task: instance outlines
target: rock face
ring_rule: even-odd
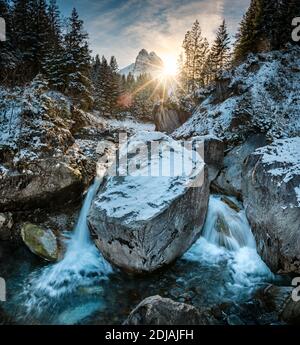
[[[198,310],[194,307],[190,305],[181,303],[177,303],[169,299],[158,296],[154,296],[148,298],[143,301],[133,310],[128,318],[123,325],[196,325],[205,324]]]
[[[213,189],[219,193],[234,196],[242,200],[242,173],[243,163],[247,156],[254,152],[256,149],[267,145],[265,135],[261,134],[256,134],[251,136],[242,144],[234,148],[225,156],[224,161],[224,167],[217,178],[213,183]]]
[[[203,136],[194,136],[188,139],[182,139],[193,143],[193,145],[199,154],[200,154],[208,168],[209,180],[211,182],[215,180],[220,171],[224,165],[224,142],[215,136],[213,135],[205,135]],[[176,139],[181,139],[180,137]]]
[[[247,158],[243,170],[243,190],[244,202],[246,213],[254,234],[256,238],[259,252],[265,261],[273,271],[295,272],[300,273],[300,170],[300,137],[296,137],[291,139],[277,140],[271,145],[257,150]]]
[[[190,114],[183,110],[177,109],[176,107],[170,108],[165,106],[167,105],[163,104],[156,105],[154,108],[153,113],[154,124],[155,122],[156,131],[163,132],[164,132],[168,134],[174,133],[173,132],[187,121],[191,114]]]
[[[121,75],[125,75],[127,76],[130,72],[133,76],[137,77],[141,75],[142,74],[150,74],[153,76],[155,76],[160,73],[163,67],[163,61],[157,56],[155,52],[152,52],[148,53],[148,51],[144,49],[142,49],[139,53],[136,59],[135,63],[132,64],[121,70],[120,73]]]
[[[212,135],[207,135],[205,136],[198,136],[191,138],[199,145],[204,145],[204,161],[208,167],[209,181],[211,182],[215,179],[222,168],[224,164],[224,145],[223,141]]]
[[[130,139],[127,150],[121,150],[120,162],[126,157],[130,157],[129,168],[139,166],[140,170],[127,176],[110,176],[99,191],[90,211],[89,220],[90,226],[96,236],[96,243],[106,259],[116,266],[133,273],[145,273],[154,271],[170,263],[182,255],[199,238],[205,219],[207,210],[209,194],[209,184],[206,170],[203,161],[199,155],[195,155],[196,169],[188,171],[193,165],[193,160],[189,159],[189,153],[177,142],[162,133],[141,132]],[[186,154],[184,168],[187,176],[182,176],[182,153]],[[174,163],[173,175],[169,172],[170,162]],[[158,172],[160,164],[165,169],[163,173]],[[151,159],[149,160],[149,146],[151,142]],[[119,173],[124,169],[119,166]],[[150,167],[152,174],[148,176]],[[169,154],[173,149],[173,156]],[[152,149],[156,146],[156,152]]]
[[[57,203],[62,204],[67,201],[76,199],[84,189],[84,185],[83,178],[80,171],[71,167],[67,162],[49,158],[44,160],[35,161],[34,163],[29,163],[27,167],[27,174],[17,172],[6,175],[4,179],[0,180],[0,210],[19,210],[28,209],[45,206],[53,206]]]
[[[35,225],[30,223],[24,223],[21,230],[21,235],[24,242],[31,251],[38,256],[48,261],[56,261],[59,255],[57,241],[55,236],[51,230],[46,230],[42,229]]]
[[[0,212],[10,212],[28,210],[36,208],[58,206],[80,198],[85,187],[89,182],[95,170],[95,164],[84,156],[80,151],[71,133],[72,121],[72,114],[69,102],[60,94],[37,89],[33,86],[24,92],[21,90],[13,92],[4,91],[0,93],[3,104],[3,120],[0,125]],[[10,119],[4,114],[11,114]]]
[[[6,241],[10,239],[12,234],[11,235],[11,231],[13,227],[13,217],[11,213],[0,213],[0,241]]]
[[[300,123],[299,119],[300,105],[300,92],[294,87],[300,83],[300,71],[297,67],[300,63],[300,47],[290,47],[285,50],[251,55],[241,64],[219,75],[217,84],[214,88],[210,86],[197,92],[198,106],[194,108],[192,116],[183,126],[176,130],[176,135],[182,137],[188,137],[199,135],[214,134],[228,143],[233,144],[246,138],[252,133],[266,133],[268,139],[274,140],[279,137],[291,137],[300,135]]]
[[[263,292],[261,298],[267,309],[274,312],[275,311],[281,321],[283,321],[289,324],[299,324],[300,320],[300,301],[297,302],[292,299],[293,287],[283,287],[279,286],[269,285]]]

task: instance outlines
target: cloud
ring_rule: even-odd
[[[81,15],[85,21],[86,28],[90,35],[90,41],[93,52],[108,56],[115,55],[121,67],[125,66],[134,61],[138,52],[142,47],[155,52],[162,57],[169,55],[180,55],[182,42],[187,29],[188,31],[197,18],[202,26],[203,35],[207,37],[209,41],[213,40],[216,30],[224,17],[227,21],[231,35],[236,32],[239,21],[249,4],[250,0],[130,0],[99,0],[77,1],[63,0],[63,8],[68,11],[73,5],[77,6]]]

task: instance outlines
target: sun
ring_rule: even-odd
[[[172,77],[176,76],[177,72],[177,61],[176,57],[169,55],[170,56],[166,56],[163,60],[164,64],[164,67],[162,71],[163,75],[167,77]]]

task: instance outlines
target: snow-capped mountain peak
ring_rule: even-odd
[[[152,52],[148,53],[147,49],[142,49],[139,53],[136,59],[135,63],[132,64],[120,70],[120,74],[126,76],[130,73],[136,77],[137,77],[142,74],[150,74],[154,76],[158,74],[162,69],[164,65],[163,62],[160,57],[158,57],[156,53]]]

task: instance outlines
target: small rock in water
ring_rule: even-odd
[[[173,300],[165,298],[158,296],[154,296],[147,298],[138,305],[131,313],[127,319],[124,324],[127,325],[197,325],[201,324],[201,317],[199,311],[194,307],[190,305],[181,303],[174,302]]]
[[[232,200],[225,196],[222,196],[221,199],[221,201],[228,205],[229,207],[238,213],[241,211],[241,207],[236,203],[232,201]]]
[[[230,237],[231,235],[229,227],[225,219],[222,215],[219,215],[216,222],[216,230],[220,233],[226,236]]]
[[[48,261],[56,261],[59,256],[59,252],[56,237],[50,229],[45,230],[33,224],[29,223],[24,223],[21,229],[21,235],[23,240],[26,245],[33,253],[42,258]]]

